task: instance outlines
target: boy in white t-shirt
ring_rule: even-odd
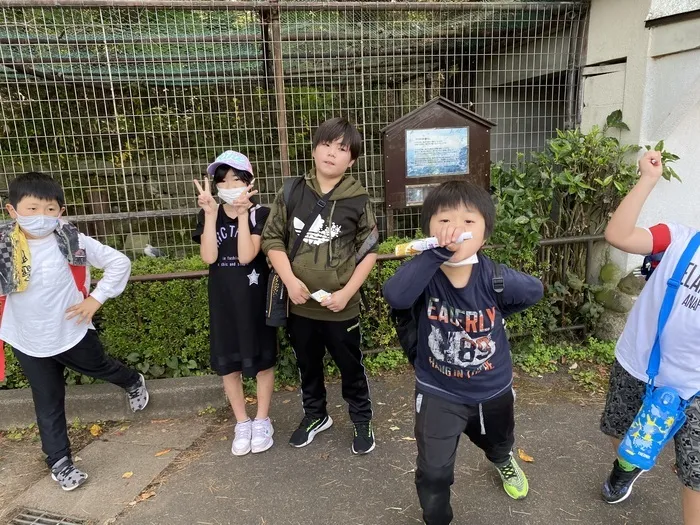
[[[53,478],[66,491],[75,489],[87,481],[87,475],[73,466],[66,422],[64,370],[68,367],[82,374],[113,383],[125,389],[131,409],[135,412],[144,409],[149,400],[144,377],[106,354],[91,322],[93,316],[105,301],[122,293],[129,279],[131,263],[125,255],[78,232],[75,226],[58,218],[64,210],[64,193],[60,185],[48,175],[41,173],[25,173],[10,182],[7,209],[13,221],[0,226],[0,295],[6,300],[0,326],[0,339],[10,344],[31,387],[42,445]],[[90,280],[88,266],[104,269],[104,275],[92,292],[88,294]]]
[[[646,153],[639,162],[640,180],[624,199],[611,218],[605,233],[606,240],[616,248],[631,253],[645,255],[663,253],[663,257],[631,310],[625,328],[616,346],[616,360],[613,365],[606,405],[601,421],[601,430],[613,438],[615,450],[634,419],[642,403],[648,379],[646,373],[652,346],[656,335],[659,312],[667,285],[685,248],[698,229],[675,224],[659,224],[648,229],[636,227],[642,206],[660,178],[663,170],[660,152],[651,151]],[[661,366],[654,384],[675,388],[684,399],[691,399],[700,389],[700,310],[700,251],[697,251],[685,272],[678,294],[661,339]],[[685,525],[700,525],[700,397],[695,397],[687,409],[687,422],[675,437],[675,445],[678,474],[683,483],[683,509]],[[610,475],[603,487],[603,498],[609,503],[619,503],[630,495],[633,484],[643,471],[617,457]]]

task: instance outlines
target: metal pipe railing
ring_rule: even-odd
[[[196,279],[208,276],[208,270],[199,270],[197,271],[179,272],[159,274],[139,275],[132,275],[129,280],[131,282],[159,282],[183,279]],[[539,246],[559,246],[569,244],[590,243],[604,240],[604,235],[586,235],[584,236],[574,236],[550,239],[543,239],[539,241]],[[386,261],[401,260],[407,256],[397,256],[393,254],[381,254],[377,257],[379,263]],[[503,245],[488,245],[484,249],[496,249],[503,248]]]

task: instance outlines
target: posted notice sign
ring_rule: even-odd
[[[431,177],[445,175],[461,175],[469,173],[469,128],[464,126],[459,128],[439,128],[406,130],[406,178]]]

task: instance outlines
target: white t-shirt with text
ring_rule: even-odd
[[[671,277],[688,243],[698,230],[677,224],[660,224],[649,230],[654,242],[654,253],[666,252],[646,284],[629,315],[623,332],[616,346],[616,359],[634,377],[643,381],[649,381],[646,372],[652,347],[656,336],[660,308],[667,288],[667,282]],[[667,386],[676,389],[683,398],[688,399],[700,392],[700,250],[697,250],[685,271],[673,307],[661,338],[661,360],[659,372],[655,380],[655,386]]]

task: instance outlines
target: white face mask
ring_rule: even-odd
[[[478,258],[477,254],[474,254],[474,255],[468,258],[458,262],[449,262],[442,263],[446,266],[451,267],[460,267],[474,264],[478,263]]]
[[[52,233],[57,227],[59,223],[59,218],[55,217],[42,215],[24,216],[17,214],[16,219],[21,229],[33,237],[40,238],[45,237]]]
[[[218,189],[218,193],[219,198],[227,204],[232,205],[239,197],[241,195],[246,191],[246,187],[239,187],[241,188],[225,189]]]

